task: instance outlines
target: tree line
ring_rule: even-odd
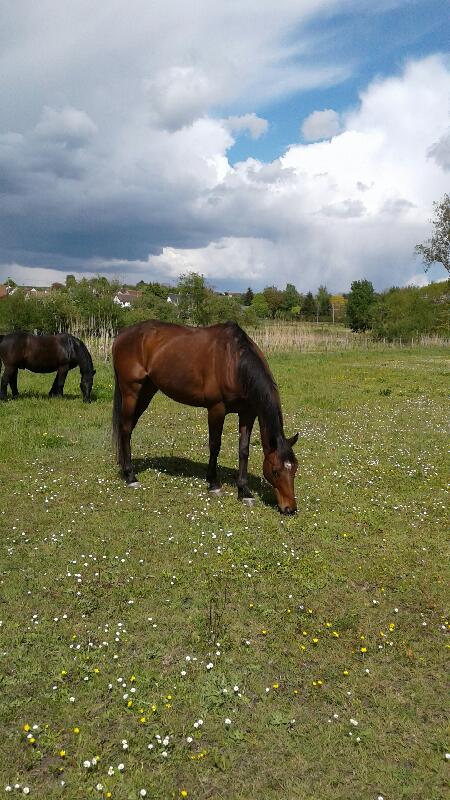
[[[392,288],[382,293],[376,293],[371,282],[365,279],[353,282],[347,295],[331,295],[323,285],[314,293],[301,294],[292,283],[283,290],[271,285],[260,292],[254,292],[250,287],[241,295],[221,295],[208,287],[203,276],[191,273],[181,276],[176,287],[169,287],[157,282],[146,283],[142,281],[135,287],[125,287],[104,277],[78,280],[68,274],[65,284],[55,284],[48,293],[26,293],[18,287],[0,302],[0,331],[23,330],[52,333],[64,330],[85,329],[94,334],[107,330],[114,332],[124,326],[154,317],[164,321],[203,325],[233,320],[244,326],[254,326],[265,320],[292,320],[348,324],[354,332],[371,331],[375,337],[389,340],[425,334],[449,335],[449,308],[450,290],[448,281],[421,287]],[[134,290],[133,305],[125,309],[115,301],[118,291]]]

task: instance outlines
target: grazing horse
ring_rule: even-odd
[[[298,463],[292,449],[298,438],[298,434],[289,439],[285,437],[279,396],[276,384],[262,352],[238,325],[232,322],[205,327],[190,327],[150,320],[125,328],[116,338],[113,345],[113,361],[115,372],[115,389],[113,409],[113,441],[116,447],[117,459],[129,487],[139,486],[131,462],[131,434],[138,420],[158,390],[174,400],[188,405],[208,408],[210,458],[206,476],[209,492],[221,493],[217,475],[217,463],[225,415],[231,412],[237,413],[239,420],[239,451],[238,498],[251,505],[253,497],[249,489],[247,473],[250,438],[254,421],[258,417],[264,454],[263,475],[274,488],[279,511],[287,515],[297,511],[293,482]]]
[[[17,383],[17,377],[18,369],[27,369],[36,373],[50,373],[56,371],[56,376],[49,393],[49,397],[62,397],[64,386],[68,371],[78,366],[81,374],[80,388],[84,402],[90,402],[90,397],[95,371],[90,353],[83,342],[70,334],[62,333],[54,335],[40,336],[22,332],[17,332],[0,336],[0,369],[2,361],[5,367],[0,386],[0,400],[7,400],[8,382],[14,399],[18,396]]]

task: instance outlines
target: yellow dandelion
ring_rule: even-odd
[[[316,637],[315,636],[312,640],[312,642],[315,646],[319,641],[320,640]]]
[[[267,631],[266,629],[262,629],[261,631],[261,635],[265,636],[266,634],[267,636]]]
[[[59,752],[59,754],[61,758],[65,758],[66,754],[66,751],[63,749],[62,748]]]
[[[367,648],[362,646],[360,649],[360,651],[363,655],[364,654],[367,652]]]
[[[77,735],[80,733],[80,728],[76,726],[76,727],[73,728],[73,732],[76,736]]]
[[[181,790],[180,791],[180,796],[184,798],[188,797],[188,793],[187,790],[183,789]]]
[[[23,731],[28,732],[30,729],[30,725],[27,723],[26,722],[23,726]]]
[[[100,673],[100,669],[96,667],[95,669],[94,667],[94,672],[95,674],[99,674]]]
[[[141,716],[140,718],[140,722],[141,724],[145,724],[146,722],[146,718],[145,716]]]
[[[335,638],[339,638],[340,634],[338,633],[340,632],[334,631],[333,630],[332,635]]]
[[[391,632],[394,631],[395,627],[395,624],[391,622],[389,625],[389,629]]]
[[[130,681],[133,682],[137,681],[136,680],[136,676],[134,675],[133,675],[130,677]]]
[[[128,700],[127,705],[128,708],[131,708],[133,704],[133,701],[132,700]]]
[[[278,689],[279,687],[279,683],[273,683],[273,687],[274,689]]]
[[[36,741],[35,737],[31,736],[29,740],[30,744],[34,744]]]
[[[330,622],[326,622],[325,625],[327,628],[331,628],[332,626]]]
[[[152,705],[151,708],[151,710],[154,714],[157,710],[157,706],[156,705]]]
[[[343,676],[347,677],[348,675],[349,677],[349,671],[345,669],[344,671],[343,669]]]
[[[67,675],[67,671],[64,669],[60,671],[62,672],[60,673],[62,677],[68,676]]]

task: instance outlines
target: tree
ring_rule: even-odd
[[[262,319],[266,318],[270,316],[270,310],[266,299],[263,293],[257,293],[254,297],[252,303],[250,307],[253,311],[258,319]]]
[[[283,293],[283,299],[282,306],[283,310],[287,312],[292,314],[293,307],[298,307],[301,303],[301,297],[295,286],[293,284],[287,283],[285,289]]]
[[[425,266],[425,272],[428,271],[433,263],[441,263],[450,274],[450,198],[449,194],[445,194],[441,201],[436,201],[433,203],[434,209],[434,216],[430,221],[434,227],[433,235],[425,243],[416,245],[415,249],[416,253],[422,256]]]
[[[350,326],[353,331],[364,331],[371,327],[371,314],[375,299],[373,286],[370,281],[365,279],[358,281],[353,281],[351,285],[351,290],[348,297],[347,308],[347,315]]]
[[[312,292],[308,292],[306,296],[303,299],[301,309],[301,316],[305,319],[309,320],[313,320],[316,316],[317,309],[315,300],[313,296]]]
[[[182,320],[197,325],[206,325],[209,321],[209,311],[207,302],[209,294],[209,290],[206,286],[204,276],[194,273],[190,273],[180,276],[178,284],[178,291],[179,301],[178,310]]]
[[[266,300],[267,305],[268,305],[271,317],[274,318],[283,305],[283,292],[274,286],[270,286],[272,287],[267,287],[263,290],[263,294]]]
[[[247,290],[245,293],[242,298],[242,304],[246,306],[250,306],[252,302],[254,297],[254,293],[250,287],[249,286]]]
[[[65,284],[67,289],[70,289],[74,288],[77,284],[76,277],[72,274],[67,274],[66,277]]]
[[[17,286],[16,282],[10,277],[8,277],[5,282],[5,286],[10,286],[8,287],[14,288]]]
[[[330,318],[332,310],[331,307],[331,298],[326,286],[320,286],[317,293],[316,297],[317,309],[318,316],[328,318]]]

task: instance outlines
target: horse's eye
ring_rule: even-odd
[[[273,469],[272,472],[273,477],[278,477],[279,475],[280,474],[278,469]]]

